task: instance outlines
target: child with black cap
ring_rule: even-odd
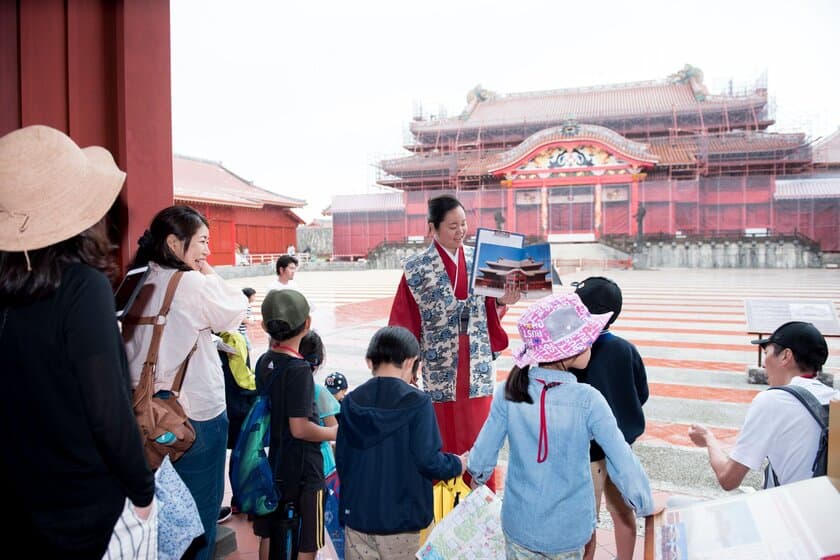
[[[257,388],[268,387],[272,405],[271,430],[269,457],[283,501],[274,513],[254,519],[254,533],[261,538],[259,552],[259,560],[296,559],[314,560],[318,549],[324,546],[324,474],[320,442],[335,440],[338,428],[320,426],[315,408],[315,389],[311,366],[300,353],[300,342],[310,329],[311,321],[309,304],[301,293],[292,289],[270,291],[262,303],[262,326],[270,337],[270,348],[260,358],[255,369]]]
[[[333,372],[326,377],[324,383],[329,392],[340,402],[342,401],[348,391],[349,387],[346,377],[341,372]]]
[[[613,313],[591,348],[591,358],[587,367],[579,372],[581,380],[597,389],[606,399],[628,444],[632,444],[644,431],[645,420],[642,408],[649,395],[645,366],[636,347],[628,341],[610,332],[609,328],[622,311],[623,295],[619,286],[613,280],[600,276],[587,278],[576,284],[575,292],[591,314]],[[632,558],[636,539],[636,515],[625,502],[607,472],[605,454],[597,442],[592,441],[590,448],[590,466],[595,494],[596,516],[599,516],[602,498],[606,498],[606,505],[614,524],[617,558],[621,559]],[[584,549],[584,560],[591,560],[594,556],[596,545],[596,534],[595,531]]]

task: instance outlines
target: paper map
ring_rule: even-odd
[[[500,522],[501,500],[489,489],[483,485],[474,490],[434,527],[429,537],[416,554],[416,558],[423,560],[474,560],[478,558],[485,560],[505,560],[505,544]]]

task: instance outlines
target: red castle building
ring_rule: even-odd
[[[220,163],[176,154],[173,159],[174,202],[180,204],[187,204],[197,209],[208,219],[212,252],[208,260],[212,265],[232,265],[236,263],[236,252],[246,250],[252,256],[264,256],[285,253],[288,246],[296,244],[296,229],[305,222],[293,211],[306,205],[306,201],[277,194],[262,188],[236,174]]]
[[[411,155],[380,161],[379,185],[396,188],[396,192],[335,197],[332,206],[335,256],[348,258],[364,256],[380,243],[414,240],[426,234],[426,199],[442,192],[455,193],[467,208],[471,228],[497,227],[552,241],[587,241],[636,237],[640,223],[646,235],[710,238],[751,234],[767,235],[797,233],[819,243],[823,251],[840,251],[840,141],[836,134],[815,145],[802,133],[774,133],[767,130],[773,123],[766,86],[760,83],[743,93],[709,94],[699,69],[689,65],[664,80],[583,88],[500,95],[478,87],[469,92],[467,108],[457,117],[427,118],[418,115],[410,124],[411,139],[404,147]]]

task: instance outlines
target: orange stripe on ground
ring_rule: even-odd
[[[744,317],[744,312],[709,311],[685,308],[681,306],[671,305],[663,306],[659,309],[645,309],[628,307],[629,314],[650,313],[657,313],[669,315],[674,314],[682,314],[691,316],[698,314],[705,316],[721,316]],[[623,307],[621,317],[626,317]],[[706,309],[710,306],[701,306]]]
[[[642,327],[621,325],[623,326],[613,326],[610,330],[622,336],[621,333],[625,331],[631,331],[652,332],[678,334],[698,334],[709,335],[732,336],[746,336],[750,334],[744,330],[730,331],[722,330],[700,329],[679,328],[657,327]]]
[[[656,317],[625,315],[623,312],[618,320],[628,320],[660,323],[673,320],[677,320],[685,322],[705,324],[736,324],[745,327],[745,320],[704,319],[700,319],[693,317],[690,313],[688,317],[677,318],[660,316]]]
[[[686,360],[646,357],[643,360],[646,366],[663,367],[681,369],[691,369],[733,372],[744,374],[746,365],[744,362],[724,362],[693,360]]]
[[[749,344],[727,344],[711,342],[697,342],[679,341],[657,340],[646,340],[631,338],[629,340],[638,347],[657,347],[695,349],[721,350],[744,351],[756,351],[756,346]]]
[[[695,447],[688,435],[689,424],[669,423],[664,423],[652,421],[647,421],[645,432],[637,441],[643,441],[650,442],[661,441],[671,445],[687,447]],[[709,428],[720,442],[722,447],[726,450],[734,446],[739,430],[726,428]]]
[[[744,314],[744,304],[736,305],[719,304],[716,302],[703,303],[667,302],[646,302],[636,300],[626,306],[622,306],[622,312],[626,310],[643,311],[649,308],[662,308],[675,309],[692,308],[690,309],[702,308],[706,309],[713,308],[716,310],[707,312],[711,314]]]
[[[643,361],[647,367],[660,367],[678,369],[690,369],[718,371],[737,373],[744,373],[745,369],[748,364],[744,362],[723,362],[696,360],[686,360],[650,357],[643,357]],[[510,348],[500,353],[504,356],[508,357],[512,356],[512,352]],[[505,379],[507,375],[506,369],[504,377],[499,377],[501,374],[501,369],[497,376],[500,380]]]
[[[726,388],[660,383],[649,383],[650,392],[652,396],[697,400],[720,402],[737,403],[750,403],[760,390]]]
[[[708,387],[696,385],[688,385],[661,383],[649,383],[650,392],[652,396],[716,402],[739,403],[750,403],[760,390]],[[509,375],[509,370],[501,370],[497,370],[497,381],[505,381]]]

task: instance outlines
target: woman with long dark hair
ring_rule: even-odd
[[[179,369],[192,350],[178,398],[196,431],[196,442],[173,465],[190,490],[198,507],[205,533],[194,541],[185,558],[212,559],[215,544],[216,526],[223,497],[228,426],[223,373],[212,332],[234,331],[245,317],[248,300],[239,289],[228,285],[213,270],[206,258],[210,255],[208,222],[199,212],[189,206],[175,205],[161,210],[138,242],[139,248],[131,267],[150,266],[149,275],[124,325],[124,333],[132,382],[137,385],[152,337],[152,324],[132,324],[131,317],[154,316],[159,312],[169,281],[177,270],[185,271],[174,295],[161,340],[155,376],[155,391],[170,390]]]
[[[129,371],[118,326],[109,275],[116,273],[112,244],[108,237],[106,214],[120,192],[125,176],[105,149],[98,147],[79,148],[66,134],[52,128],[38,125],[19,129],[0,138],[0,353],[3,357],[4,390],[0,394],[0,421],[5,427],[3,441],[5,449],[0,460],[0,486],[4,498],[16,510],[4,523],[4,532],[26,545],[28,554],[35,558],[98,559],[106,552],[115,525],[128,500],[141,520],[152,520],[154,475],[147,465],[131,404]]]

